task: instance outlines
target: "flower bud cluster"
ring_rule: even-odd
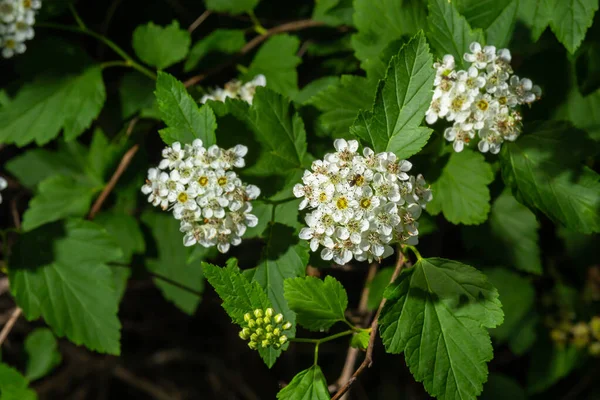
[[[293,194],[302,199],[299,208],[312,210],[304,217],[308,227],[303,228],[299,234],[300,238],[309,241],[311,250],[316,251],[322,245],[321,256],[324,260],[333,260],[339,264],[347,264],[353,257],[359,261],[381,259],[393,254],[392,243],[418,244],[418,220],[422,210],[432,198],[432,194],[422,175],[413,176],[408,174],[412,166],[410,162],[398,159],[394,153],[386,152],[376,154],[369,148],[364,148],[362,155],[357,152],[359,144],[354,140],[338,139],[333,143],[337,152],[325,155],[324,159],[313,162],[310,171],[305,171],[301,184],[294,185]]]
[[[595,316],[587,323],[582,321],[574,324],[567,319],[565,319],[556,324],[551,331],[550,335],[553,341],[559,345],[571,344],[580,349],[586,348],[591,355],[600,356],[600,316]]]
[[[21,54],[25,52],[26,48],[25,41],[33,39],[35,19],[36,14],[41,7],[41,0],[0,0],[0,49],[2,49],[2,56],[5,58],[10,58],[17,54]]]
[[[216,88],[210,93],[203,96],[200,101],[203,104],[209,100],[224,102],[228,98],[240,99],[245,101],[250,104],[252,104],[253,98],[257,87],[262,86],[262,87],[266,86],[266,79],[264,75],[258,75],[250,81],[244,84],[238,80],[232,80],[225,84],[224,88]]]
[[[244,319],[245,325],[239,334],[240,338],[244,340],[249,340],[248,346],[253,349],[272,347],[278,349],[288,341],[288,337],[285,335],[285,331],[291,329],[292,325],[290,322],[285,322],[282,314],[276,314],[272,308],[267,308],[266,310],[256,309],[251,313],[244,314]]]
[[[442,61],[434,64],[436,71],[434,94],[429,108],[426,113],[426,123],[433,124],[440,118],[453,122],[453,126],[445,130],[444,136],[449,142],[453,142],[453,147],[456,152],[462,151],[465,145],[469,145],[474,140],[476,133],[479,137],[478,149],[482,152],[498,153],[504,140],[515,141],[521,132],[522,122],[519,106],[532,103],[541,97],[541,88],[534,86],[531,80],[514,75],[510,64],[512,55],[508,49],[497,49],[493,46],[482,46],[474,41],[470,46],[471,53],[464,53],[464,59],[472,65],[466,70],[455,70],[455,61],[453,55],[445,55]]]
[[[250,213],[252,209],[251,201],[259,197],[260,189],[253,185],[247,185],[230,169],[245,167],[244,157],[248,149],[241,144],[226,150],[215,145],[205,148],[200,139],[195,139],[192,144],[183,146],[178,141],[165,148],[162,153],[163,158],[157,168],[149,169],[146,182],[141,189],[144,194],[148,195],[148,202],[165,210],[172,210],[174,218],[181,221],[180,231],[184,233],[184,246],[191,246],[197,243],[205,247],[216,246],[221,253],[227,253],[231,245],[239,245],[247,227],[255,227],[258,221],[257,217]]]

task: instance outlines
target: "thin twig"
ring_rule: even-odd
[[[183,83],[187,87],[193,86],[208,77],[235,63],[237,59],[246,54],[271,36],[280,33],[302,30],[307,28],[323,26],[323,22],[308,19],[290,22],[272,28],[266,31],[264,34],[257,36],[251,40],[237,53],[227,61],[204,73],[191,77]]]
[[[129,165],[132,159],[139,148],[139,144],[136,144],[124,154],[116,170],[98,198],[93,205],[89,214],[88,219],[92,220],[100,210],[104,202],[110,193],[114,188],[116,184],[121,176],[125,171]]]
[[[343,387],[351,379],[359,353],[359,349],[354,347],[349,347],[343,370],[337,382],[337,387]],[[368,299],[370,291],[370,285],[376,275],[378,264],[376,263],[372,263],[369,268],[365,283],[360,299],[359,305],[357,310],[359,315],[365,314],[368,310]],[[360,325],[361,327],[369,321],[373,313],[369,313],[369,316]],[[346,394],[341,399],[347,399]]]
[[[8,336],[22,312],[22,308],[16,307],[13,311],[10,318],[9,319],[5,325],[0,333],[0,348]]]
[[[21,221],[17,205],[17,201],[20,196],[20,194],[14,197],[11,202],[11,212],[13,220],[14,225],[17,230],[21,230]]]
[[[369,342],[366,352],[365,358],[359,367],[348,381],[342,386],[331,400],[340,400],[343,395],[349,390],[351,386],[365,369],[371,367],[372,363],[372,357],[374,348],[375,340],[377,336],[378,324],[378,319],[382,309],[387,301],[384,297],[381,301],[374,319],[371,325],[371,330]],[[401,271],[401,270],[404,265],[404,257],[402,252],[398,251],[398,258],[392,278],[390,279],[390,283],[393,283]]]
[[[188,28],[188,31],[191,33],[201,25],[212,13],[213,12],[209,10],[205,10]]]

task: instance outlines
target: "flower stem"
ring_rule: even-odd
[[[412,246],[408,245],[410,246],[406,246],[406,248],[412,251],[417,258],[417,261],[419,261],[423,258],[420,253],[417,249],[416,247]]]
[[[50,23],[40,23],[35,25],[38,27],[42,27],[77,33],[85,34],[98,40],[110,48],[122,58],[126,62],[122,66],[127,66],[137,70],[143,74],[154,80],[157,78],[155,73],[138,63],[115,43],[106,37],[86,28]]]
[[[77,23],[77,24],[81,29],[86,30],[87,30],[87,28],[85,24],[77,12],[73,4],[69,4],[69,9]]]
[[[247,12],[254,25],[254,29],[258,34],[263,35],[267,33],[267,31],[262,25],[252,10],[251,10]]]
[[[344,331],[339,333],[322,338],[318,339],[302,338],[294,338],[290,339],[291,342],[306,343],[313,343],[317,345],[319,345],[326,342],[334,340],[341,337],[350,335],[354,333],[355,333],[355,329],[351,329],[351,330]]]

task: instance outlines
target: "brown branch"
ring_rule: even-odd
[[[16,307],[13,311],[10,318],[9,319],[5,325],[0,333],[0,348],[8,336],[22,312],[22,308]]]
[[[343,395],[348,391],[353,384],[366,368],[370,368],[372,364],[372,359],[375,341],[377,336],[378,324],[378,319],[382,309],[386,302],[386,298],[383,298],[379,306],[370,328],[371,328],[370,338],[366,352],[365,358],[359,367],[347,382],[342,386],[331,400],[340,400]],[[393,275],[390,280],[390,283],[393,283],[401,271],[404,264],[404,255],[399,250],[398,254],[398,258]]]
[[[307,28],[323,26],[324,22],[322,22],[309,19],[290,22],[272,28],[263,34],[255,37],[246,44],[239,52],[234,55],[227,61],[211,69],[206,72],[192,77],[184,82],[185,87],[190,87],[200,82],[209,76],[221,71],[225,68],[231,65],[242,56],[248,53],[253,49],[271,36],[280,33],[302,30]]]
[[[18,210],[17,201],[20,196],[20,194],[18,194],[12,199],[11,204],[11,212],[13,220],[14,226],[19,230],[21,230],[21,221],[20,216]]]
[[[92,220],[100,210],[104,202],[110,193],[114,188],[116,184],[129,165],[132,159],[138,150],[140,145],[136,144],[125,153],[122,158],[116,170],[102,192],[93,205],[89,214],[88,219]]]
[[[192,32],[200,26],[212,13],[213,12],[209,10],[205,10],[188,28],[188,32],[192,33]]]
[[[341,387],[345,386],[347,382],[349,382],[352,376],[359,353],[359,349],[354,347],[349,347],[347,354],[345,363],[341,374],[336,386]],[[364,315],[368,310],[367,304],[370,291],[370,285],[376,275],[378,264],[376,263],[370,264],[364,287],[360,298],[359,305],[357,310],[359,315]],[[366,325],[372,316],[372,313],[369,313],[368,318],[364,319],[360,326]],[[344,395],[341,399],[345,399],[348,396]]]

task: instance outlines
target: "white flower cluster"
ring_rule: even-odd
[[[163,158],[157,168],[149,169],[146,183],[141,189],[144,194],[148,195],[148,201],[155,206],[159,206],[164,210],[171,209],[176,219],[181,221],[180,229],[184,234],[184,246],[191,246],[197,243],[205,247],[217,246],[219,252],[226,253],[232,245],[239,245],[247,227],[255,227],[258,221],[257,217],[250,213],[252,209],[251,201],[259,197],[260,189],[253,185],[244,184],[232,169],[244,167],[244,158],[248,148],[240,144],[228,150],[222,149],[215,145],[205,148],[201,140],[197,139],[191,144],[183,146],[177,141],[162,151]]]
[[[418,219],[422,210],[433,197],[422,175],[412,176],[406,173],[413,167],[409,161],[397,159],[396,155],[390,152],[376,154],[369,148],[365,148],[361,156],[358,152],[358,141],[338,139],[333,143],[337,152],[325,155],[324,160],[316,160],[311,167],[312,171],[305,171],[301,184],[295,185],[293,192],[296,197],[303,198],[298,208],[303,209],[307,207],[312,210],[305,218],[308,227],[302,228],[299,238],[310,241],[311,250],[315,251],[322,245],[321,257],[325,260],[333,260],[339,264],[347,264],[353,257],[359,261],[385,258],[394,252],[390,244],[399,243],[414,245],[418,243]]]
[[[253,98],[257,87],[262,86],[262,87],[266,86],[266,79],[264,75],[258,75],[250,81],[244,84],[238,80],[233,80],[225,84],[225,88],[217,88],[209,94],[203,96],[200,101],[203,104],[209,100],[224,102],[228,98],[238,98],[243,100],[252,105]]]
[[[0,0],[0,46],[3,58],[10,58],[17,54],[21,54],[25,52],[26,48],[25,41],[30,40],[34,37],[34,32],[35,16],[37,12],[41,7],[41,0]]]
[[[511,52],[507,49],[497,49],[493,46],[482,47],[479,43],[475,42],[470,45],[470,53],[464,53],[464,59],[472,64],[467,71],[455,69],[455,61],[452,55],[445,55],[442,61],[434,64],[436,69],[435,86],[432,102],[426,114],[426,121],[433,125],[440,117],[454,124],[445,130],[444,137],[453,144],[454,150],[459,152],[474,139],[476,132],[480,139],[478,146],[479,150],[484,153],[489,151],[496,155],[499,151],[504,140],[515,141],[520,133],[522,124],[518,106],[531,103],[540,98],[541,90],[538,86],[534,86],[531,80],[526,78],[521,79],[513,73],[511,66]]]
[[[2,177],[0,177],[0,191],[1,191],[7,188],[8,184],[6,180]],[[2,196],[0,193],[0,205],[2,202]]]

